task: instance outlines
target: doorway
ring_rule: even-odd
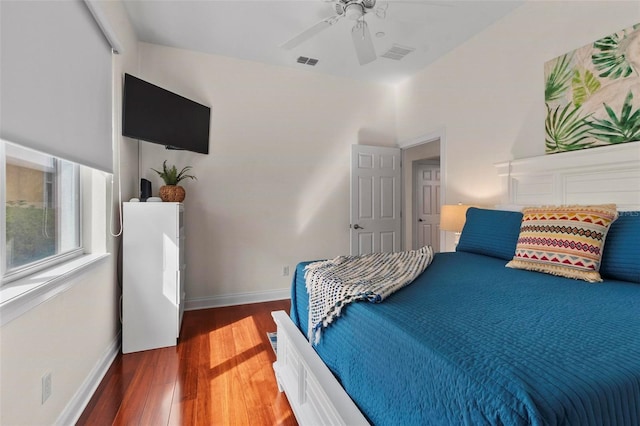
[[[440,164],[439,160],[421,160],[414,162],[413,166],[414,174],[414,197],[413,201],[414,209],[414,222],[413,249],[417,249],[429,245],[437,250],[440,246]]]
[[[442,156],[444,139],[441,133],[422,137],[402,145],[403,181],[403,220],[404,250],[410,250],[417,249],[424,245],[431,245],[435,253],[441,251],[441,233],[439,229],[439,222],[440,206],[444,197],[444,178]],[[428,165],[429,172],[424,175],[424,170]]]

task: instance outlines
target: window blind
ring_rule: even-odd
[[[111,48],[84,1],[79,0],[67,1],[23,1],[1,0],[0,8],[0,138],[71,161],[111,173],[113,169],[112,150],[112,83]]]

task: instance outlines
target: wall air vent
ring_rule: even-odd
[[[314,58],[310,58],[301,56],[297,58],[297,63],[304,64],[311,66],[315,66],[318,62],[319,60]]]
[[[398,61],[402,59],[407,55],[415,50],[415,48],[413,48],[396,44],[393,44],[391,48],[380,56],[384,57],[389,59],[398,60]]]

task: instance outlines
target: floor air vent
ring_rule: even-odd
[[[305,65],[315,66],[318,62],[320,60],[313,58],[309,58],[301,56],[299,58],[298,56],[297,62],[301,64],[307,64]]]
[[[415,50],[415,48],[413,48],[396,44],[392,44],[394,45],[387,51],[380,56],[390,59],[397,60],[403,59],[407,55]]]

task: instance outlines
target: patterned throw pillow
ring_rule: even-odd
[[[615,203],[604,205],[580,206],[553,206],[531,207],[523,209],[523,218],[514,258],[506,266],[511,268],[532,270],[593,282],[602,282],[599,271],[604,243],[610,225],[618,216]]]

